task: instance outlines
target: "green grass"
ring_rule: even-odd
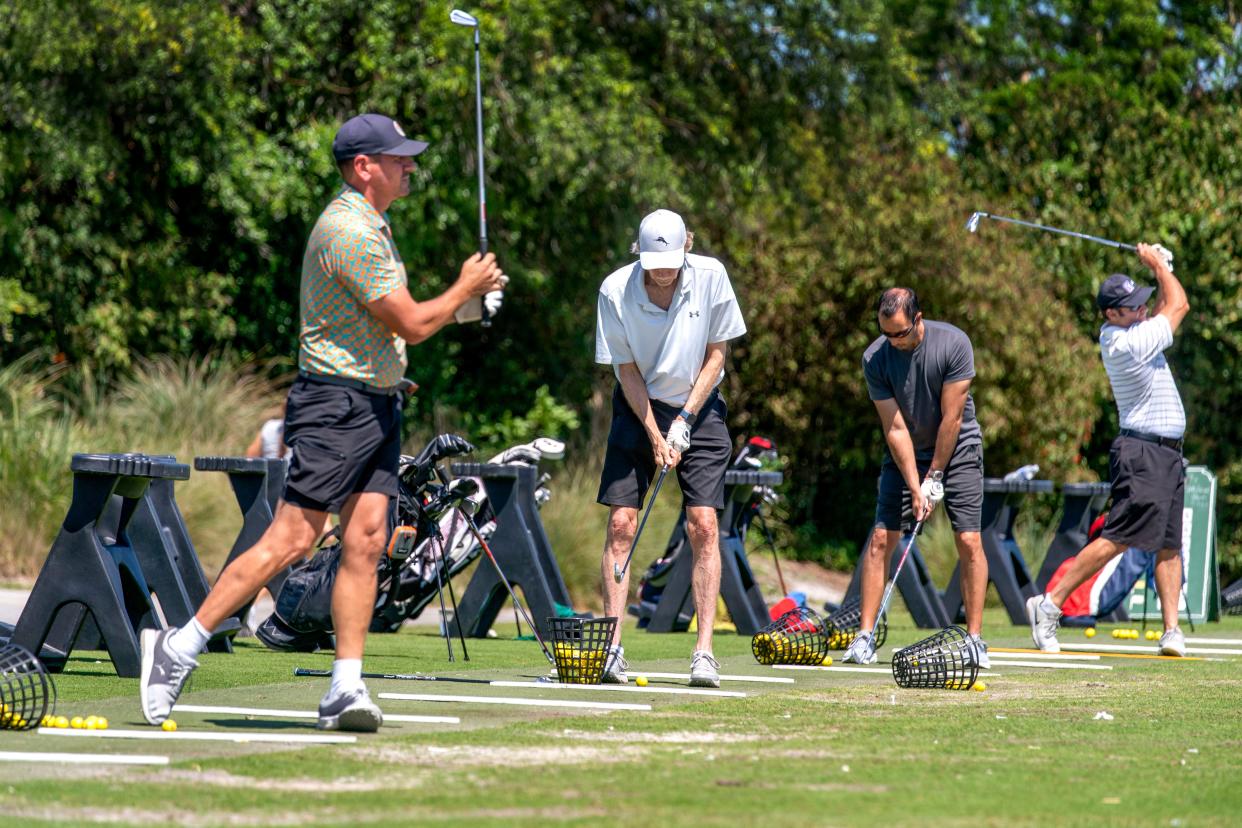
[[[0,734],[0,749],[168,753],[172,768],[100,770],[6,765],[0,789],[0,813],[23,824],[141,823],[202,824],[593,824],[622,821],[639,825],[924,825],[1233,825],[1242,802],[1242,747],[1236,724],[1242,685],[1240,662],[1113,660],[1111,672],[1007,668],[982,692],[901,691],[888,676],[770,670],[754,664],[746,637],[719,636],[716,649],[726,671],[794,676],[797,685],[732,685],[749,693],[747,699],[681,699],[665,696],[371,681],[372,691],[524,695],[651,702],[653,712],[584,715],[448,704],[384,702],[386,711],[460,715],[462,726],[401,725],[348,746],[295,749],[212,743],[97,742],[24,734]],[[290,678],[293,665],[326,666],[331,657],[271,654],[246,643],[233,655],[205,655],[186,702],[313,708],[324,680]],[[472,661],[447,667],[442,642],[422,632],[373,638],[366,668],[511,678],[539,674],[541,658],[532,642],[470,641]],[[116,729],[137,722],[136,681],[117,679],[88,657],[59,678],[62,711],[107,713]],[[626,644],[635,671],[686,670],[691,637],[628,632]],[[179,713],[181,729],[266,728],[308,733],[307,725]],[[1026,634],[989,610],[987,630],[993,646],[1026,644]],[[1199,634],[1242,638],[1242,618],[1200,628]],[[890,638],[902,644],[921,636],[900,618]],[[1094,720],[1105,709],[1115,720]],[[1063,640],[1086,640],[1068,630]]]

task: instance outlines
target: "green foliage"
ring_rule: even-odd
[[[929,316],[956,323],[973,337],[978,371],[975,389],[990,474],[1032,461],[1056,478],[1099,475],[1116,416],[1094,346],[1098,323],[1091,298],[1102,276],[1134,263],[1106,248],[991,225],[972,238],[960,229],[970,211],[986,208],[1129,240],[1162,240],[1174,250],[1194,308],[1171,355],[1190,418],[1188,456],[1221,472],[1224,556],[1242,567],[1239,294],[1239,48],[1236,10],[1207,2],[899,2],[794,0],[760,6],[727,0],[660,4],[496,0],[474,10],[481,19],[490,241],[513,281],[494,328],[452,327],[412,350],[410,376],[423,386],[411,428],[418,435],[450,429],[496,444],[551,429],[572,440],[575,418],[598,425],[608,400],[591,359],[595,292],[604,275],[625,262],[638,217],[658,205],[680,210],[698,233],[698,249],[728,264],[752,333],[733,348],[727,382],[735,430],[772,435],[789,457],[791,540],[803,554],[855,548],[869,522],[881,442],[857,363],[874,330],[872,303],[882,286],[909,283],[923,295]],[[299,268],[308,229],[338,183],[327,147],[339,122],[358,111],[386,111],[433,145],[420,159],[412,193],[390,211],[416,300],[433,297],[453,279],[476,239],[473,59],[469,32],[448,22],[446,7],[413,0],[262,0],[250,3],[132,0],[25,0],[0,14],[0,361],[35,351],[64,354],[88,398],[109,400],[114,383],[148,358],[224,352],[286,359],[296,350]]]

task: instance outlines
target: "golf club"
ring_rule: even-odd
[[[755,504],[756,517],[765,539],[766,543],[772,552],[777,575],[783,595],[788,595],[789,592],[785,583],[779,562],[779,557],[772,533],[768,527],[762,514],[759,510],[759,505]]]
[[[535,638],[549,663],[555,664],[555,660],[542,638],[532,618],[519,601],[509,581],[503,572],[489,546],[472,519],[468,514],[461,512],[467,527],[478,542],[495,569],[500,580],[504,584],[514,603],[532,630]]]
[[[619,566],[614,562],[613,577],[620,584],[631,561],[644,527],[669,468],[669,464],[664,464],[656,483],[647,507],[633,539],[628,555],[623,566]]]
[[[444,540],[442,534],[437,533],[437,540],[440,551],[440,559],[439,572],[442,573],[447,565],[448,559]],[[451,577],[445,579],[448,587],[450,599],[450,603],[454,611],[454,619],[457,620],[458,614],[458,608],[455,596]],[[466,662],[470,660],[464,636],[463,626],[459,623],[457,624],[460,644],[462,648],[463,658]]]
[[[361,677],[365,679],[377,679],[443,682],[491,685],[491,680],[448,677],[440,677],[432,675],[418,674],[384,673],[362,672]],[[296,677],[331,677],[331,671],[302,668],[295,668],[293,672]]]
[[[457,25],[472,28],[474,33],[475,73],[476,77],[476,119],[480,242],[479,253],[485,255],[488,250],[485,185],[483,133],[483,119],[481,85],[479,22],[477,18],[459,9],[453,9],[450,13],[450,21]],[[481,301],[481,317],[480,324],[484,327],[491,327],[490,316],[486,304]]]
[[[975,234],[980,218],[987,218],[1054,233],[1066,235],[1124,250],[1137,251],[1137,246],[1119,242],[1092,235],[1076,232],[1039,224],[978,211],[971,215],[966,225],[966,230]],[[1158,243],[1155,248],[1163,257],[1171,273],[1174,269],[1174,257],[1172,251]]]
[[[884,592],[875,623],[878,623],[878,619],[885,616],[895,585],[907,559],[911,548],[926,518],[930,512],[923,515],[916,523],[911,533],[898,564]]]

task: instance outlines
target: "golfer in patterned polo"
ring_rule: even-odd
[[[284,493],[271,525],[259,541],[225,569],[193,619],[183,627],[142,633],[143,662],[140,692],[144,717],[153,724],[165,721],[212,631],[253,597],[278,571],[308,554],[327,513],[339,513],[344,549],[331,601],[337,646],[331,686],[319,705],[319,728],[375,732],[382,722],[381,710],[371,701],[361,677],[361,658],[375,600],[377,562],[386,542],[388,498],[396,496],[406,344],[422,342],[456,317],[460,322],[478,318],[479,297],[497,311],[505,279],[492,254],[470,256],[452,287],[433,299],[417,303],[408,291],[406,271],[395,245],[386,211],[393,201],[407,194],[415,157],[428,145],[407,138],[393,118],[369,113],[348,120],[337,133],[332,150],[345,184],[315,223],[302,264],[299,374],[288,395],[284,441],[294,450]]]

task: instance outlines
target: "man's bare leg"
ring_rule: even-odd
[[[720,590],[721,570],[718,517],[714,507],[687,507],[687,531],[693,556],[692,588],[697,621],[697,634],[696,651],[712,653],[713,627]]]
[[[874,630],[884,589],[887,581],[887,566],[900,539],[901,532],[887,529],[878,523],[873,529],[862,563],[860,579],[860,631]]]
[[[1100,537],[1090,543],[1079,552],[1074,562],[1056,587],[1047,593],[1048,597],[1057,608],[1061,607],[1070,594],[1114,557],[1124,551],[1124,547],[1104,537]]]
[[[384,549],[387,533],[388,495],[376,492],[364,492],[350,497],[341,513],[343,533],[342,555],[332,595],[332,614],[336,637],[336,659],[362,659],[366,636],[372,618],[376,597],[378,560]]]
[[[985,553],[982,546],[980,532],[956,532],[954,538],[961,565],[961,581],[968,635],[979,636],[981,632],[982,617],[988,581],[988,567]]]
[[[1157,554],[1155,570],[1155,585],[1161,604],[1163,622],[1165,631],[1173,630],[1179,626],[1179,609],[1181,601],[1183,580],[1181,550],[1171,549],[1162,549]]]
[[[637,507],[610,506],[605,545],[601,568],[601,576],[605,615],[624,619],[630,579],[630,570],[628,566],[619,584],[614,578],[614,564],[619,567],[624,564],[637,529]],[[621,646],[621,624],[619,620],[611,646]]]

